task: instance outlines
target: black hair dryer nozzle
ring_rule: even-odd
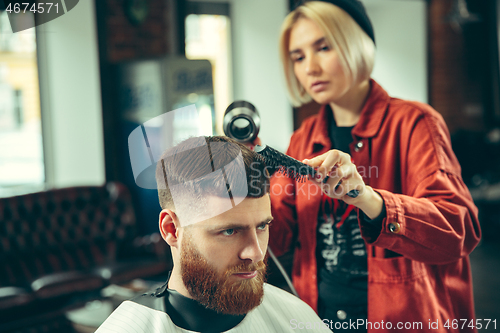
[[[223,128],[225,135],[242,143],[251,143],[257,138],[260,128],[260,116],[254,105],[245,101],[235,101],[229,105],[225,112],[223,120]]]

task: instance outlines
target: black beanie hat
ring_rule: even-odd
[[[339,7],[345,11],[350,15],[375,43],[375,39],[373,27],[369,18],[366,12],[363,4],[358,0],[298,0],[292,10],[307,2],[314,1],[321,1],[330,3]]]

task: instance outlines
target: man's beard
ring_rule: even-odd
[[[261,303],[264,292],[263,287],[266,265],[264,261],[261,261],[256,264],[241,264],[227,269],[221,276],[206,260],[199,252],[192,243],[189,236],[184,239],[183,248],[180,261],[182,278],[184,285],[192,297],[207,308],[214,310],[220,313],[238,315],[247,313]],[[258,276],[248,279],[241,279],[241,281],[230,281],[231,274],[256,271]]]

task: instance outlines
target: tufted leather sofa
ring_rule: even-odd
[[[151,237],[138,237],[136,217],[134,213],[130,195],[125,186],[119,183],[109,183],[101,187],[78,187],[59,189],[7,198],[0,198],[0,331],[2,331],[2,324],[49,312],[62,307],[77,296],[95,292],[112,283],[122,283],[137,278],[143,278],[164,274],[171,268],[171,261],[168,247],[158,235]]]

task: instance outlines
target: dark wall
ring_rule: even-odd
[[[481,132],[486,131],[499,124],[493,118],[494,111],[492,83],[494,76],[498,76],[498,67],[494,68],[495,58],[498,65],[498,54],[494,54],[493,50],[497,45],[491,35],[494,30],[495,16],[489,15],[495,12],[495,1],[468,1],[468,7],[471,14],[477,15],[478,21],[468,23],[454,19],[450,14],[453,7],[454,0],[431,0],[429,4],[429,86],[430,104],[443,115],[452,134],[462,130]]]
[[[156,191],[139,188],[135,183],[132,173],[128,151],[128,135],[138,124],[133,124],[124,120],[120,112],[120,99],[118,89],[121,85],[118,78],[118,70],[122,63],[147,59],[158,59],[174,53],[174,49],[184,51],[184,0],[95,0],[98,34],[101,82],[106,177],[106,181],[118,181],[127,185],[131,192],[139,222],[142,227],[142,233],[158,232],[157,222],[160,209]],[[175,44],[179,41],[180,45]]]

